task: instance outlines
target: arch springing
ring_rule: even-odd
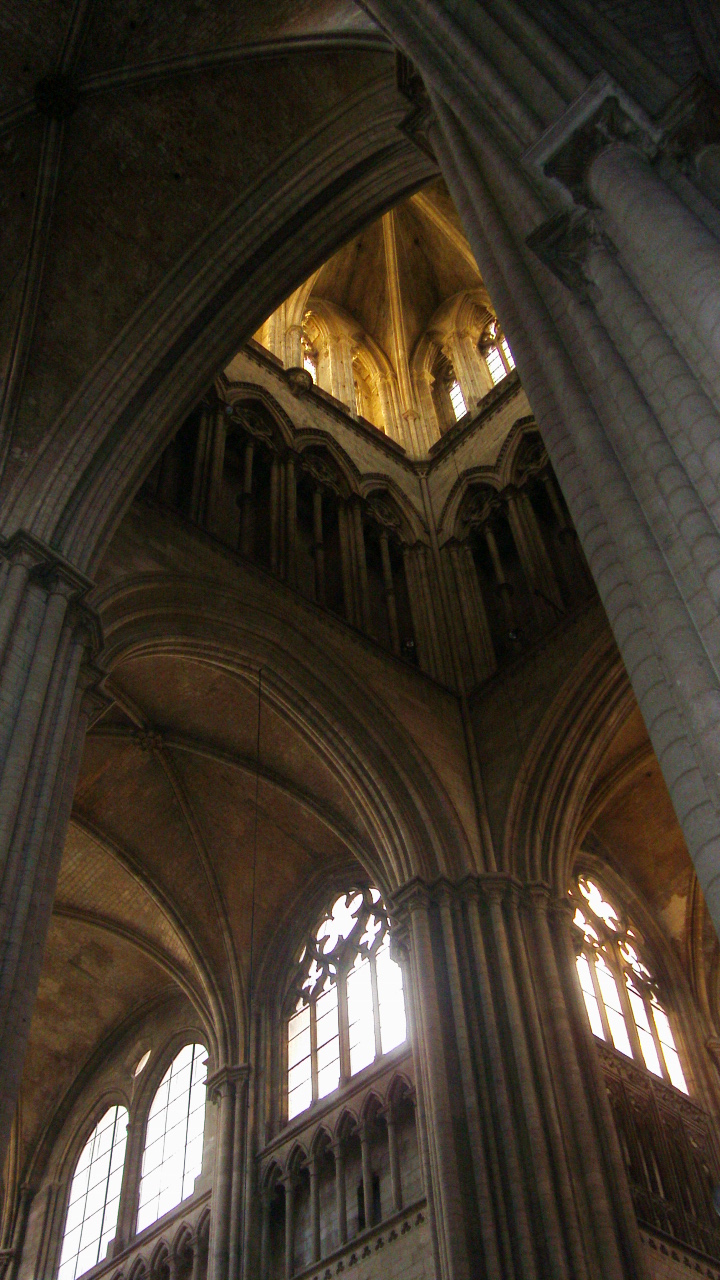
[[[206,1088],[206,1048],[201,1044],[187,1044],[173,1059],[156,1092],[148,1115],[140,1185],[137,1230],[141,1230],[154,1222],[192,1193],[195,1180],[202,1167]]]
[[[639,1061],[652,1073],[663,1078],[684,1092],[688,1090],[668,1016],[660,1001],[656,981],[640,956],[640,939],[625,917],[606,898],[594,880],[580,875],[571,893],[575,909],[574,923],[583,931],[583,948],[577,958],[577,969],[591,1027],[595,1035],[611,1044],[619,1051]]]
[[[293,989],[293,1009],[287,1025],[288,1077],[288,1119],[292,1119],[317,1100],[326,1097],[343,1082],[406,1040],[406,1019],[402,971],[390,955],[388,915],[377,888],[354,888],[334,901],[308,939],[299,958],[297,979]]]
[[[107,1109],[89,1136],[76,1164],[70,1191],[58,1275],[58,1280],[74,1280],[102,1260],[115,1233],[125,1157],[128,1113],[126,1108],[117,1105]]]

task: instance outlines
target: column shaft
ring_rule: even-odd
[[[385,595],[392,648],[396,654],[400,655],[400,643],[395,592],[387,531],[383,529],[380,533],[380,545]]]
[[[347,1241],[347,1215],[345,1169],[345,1155],[341,1140],[337,1140],[333,1148],[335,1163],[335,1182],[336,1210],[339,1244],[344,1245]]]

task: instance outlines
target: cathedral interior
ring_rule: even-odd
[[[0,7],[0,371],[0,1280],[489,1280],[720,1280],[720,18],[711,0],[264,0],[6,0]]]

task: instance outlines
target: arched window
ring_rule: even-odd
[[[74,1280],[104,1258],[109,1244],[115,1235],[125,1154],[128,1113],[124,1107],[114,1105],[105,1112],[88,1139],[77,1162],[71,1186],[62,1246],[58,1280]]]
[[[460,420],[467,412],[465,401],[459,382],[456,380],[449,386],[449,393],[450,399],[456,420]]]
[[[192,1193],[195,1179],[201,1171],[202,1163],[206,1084],[206,1050],[202,1044],[189,1044],[184,1047],[169,1066],[153,1099],[148,1118],[139,1195],[137,1230],[141,1230],[154,1222]]]
[[[306,944],[300,956],[294,1008],[288,1023],[288,1119],[293,1118],[378,1058],[404,1042],[406,1035],[406,1017],[401,968],[390,957],[387,914],[377,889],[354,889],[336,899]]]
[[[485,352],[485,360],[492,380],[495,385],[507,376],[515,367],[515,362],[508,344],[505,338],[501,337],[497,345],[489,347]]]
[[[668,1017],[659,1000],[656,982],[640,956],[638,934],[604,896],[596,882],[580,875],[571,894],[576,909],[574,921],[584,934],[583,948],[577,959],[578,973],[592,1030],[595,1035],[613,1045],[617,1050],[639,1061],[656,1075],[662,1077],[684,1092],[688,1091]]]

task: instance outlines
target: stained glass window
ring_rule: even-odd
[[[627,1056],[638,1060],[652,1073],[663,1078],[684,1092],[688,1090],[668,1017],[661,1004],[655,980],[641,957],[641,943],[638,933],[604,895],[595,880],[580,875],[571,893],[575,908],[574,923],[583,931],[584,945],[577,959],[577,969],[588,1015],[593,1033]]]
[[[189,1044],[184,1047],[171,1063],[156,1092],[148,1116],[140,1186],[137,1231],[144,1229],[192,1193],[195,1180],[202,1168],[206,1086],[206,1050],[202,1044]]]
[[[71,1186],[58,1275],[58,1280],[74,1280],[104,1259],[109,1244],[115,1235],[125,1154],[128,1113],[124,1107],[112,1106],[105,1112],[88,1139],[77,1162]]]
[[[378,890],[357,888],[337,898],[309,940],[299,957],[298,980],[293,993],[293,1011],[288,1022],[288,1119],[292,1119],[316,1101],[336,1090],[342,1080],[354,1075],[406,1040],[406,1017],[401,969],[390,955],[387,914]]]

